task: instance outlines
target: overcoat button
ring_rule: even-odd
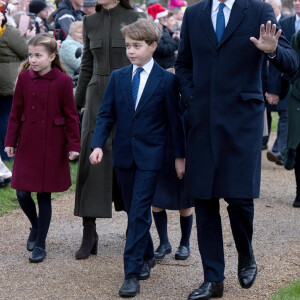
[[[36,107],[34,106],[32,106],[33,111]]]
[[[300,108],[299,107],[295,110],[300,111]]]
[[[132,139],[136,139],[135,135],[134,137],[133,135]]]
[[[36,94],[37,93],[33,92],[33,96],[36,96]]]

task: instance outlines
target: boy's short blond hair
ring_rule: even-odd
[[[160,25],[156,24],[151,20],[149,19],[142,18],[140,19],[139,19],[135,22],[131,24],[123,26],[121,30],[122,33],[125,38],[128,37],[133,40],[141,41],[145,41],[148,45],[150,45],[154,42],[158,43],[158,42],[162,35],[162,30]]]

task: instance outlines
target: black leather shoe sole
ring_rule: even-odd
[[[247,289],[251,288],[255,281],[257,274],[257,269],[253,278],[248,284],[244,284],[241,280],[239,277],[239,280],[240,286],[245,289]]]
[[[175,259],[178,260],[185,260],[190,256],[190,252],[188,248],[184,246],[180,246],[176,252],[175,255]]]
[[[125,298],[135,297],[140,291],[140,288],[138,288],[136,292],[131,292],[121,291],[120,289],[119,293],[119,296]]]
[[[167,249],[166,249],[163,254],[162,254],[155,252],[154,255],[157,260],[161,260],[165,258],[165,255],[169,254],[173,251],[172,250],[171,248]]]
[[[299,208],[300,206],[300,201],[294,201],[293,206],[294,207],[295,207]]]
[[[46,257],[46,251],[43,249],[39,248],[41,253],[38,255],[34,255],[34,250],[32,253],[29,258],[29,261],[32,263],[39,263],[43,261],[44,261],[44,260]]]

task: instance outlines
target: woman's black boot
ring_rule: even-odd
[[[97,254],[98,242],[98,235],[96,231],[96,219],[94,218],[87,217],[83,217],[83,234],[82,243],[78,251],[76,252],[75,257],[77,259],[84,259],[88,258],[91,254],[95,255]]]

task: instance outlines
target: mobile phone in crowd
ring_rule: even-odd
[[[28,28],[30,31],[35,27],[36,17],[37,16],[33,13],[27,13],[28,17],[29,15],[30,20]]]
[[[29,29],[30,21],[30,17],[26,15],[21,15],[20,17],[19,26],[18,28],[22,35],[25,35],[28,29]]]

